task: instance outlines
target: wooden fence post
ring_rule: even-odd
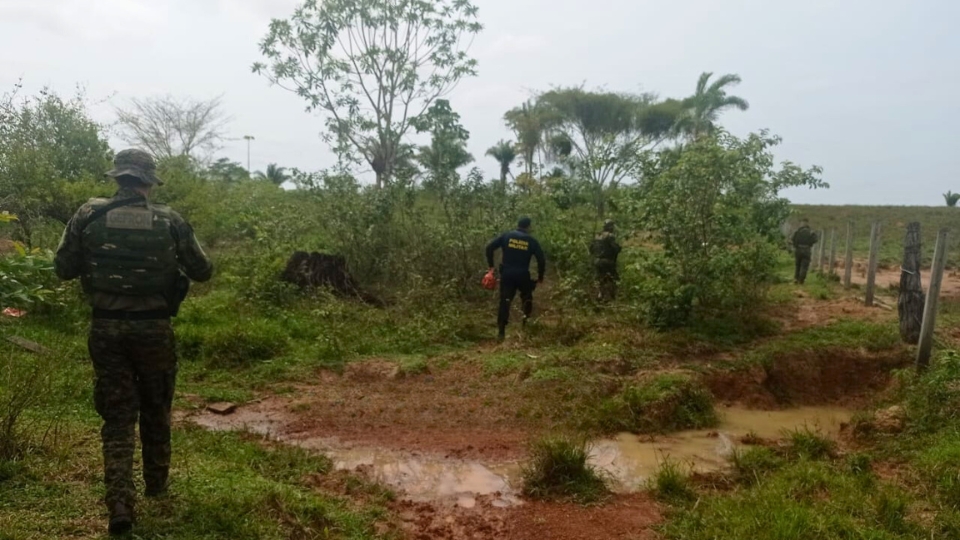
[[[919,340],[924,309],[924,299],[921,278],[921,228],[919,222],[908,223],[904,245],[904,253],[902,262],[898,303],[898,309],[900,333],[902,341],[909,344],[916,345]]]
[[[829,268],[828,273],[832,276],[836,274],[836,268],[835,270],[836,260],[836,231],[835,229],[831,231],[830,242],[830,249]]]
[[[818,248],[818,255],[817,259],[816,264],[817,271],[821,274],[823,273],[823,266],[825,262],[825,248],[826,240],[825,235],[826,231],[822,229],[819,233],[818,240],[819,245]]]
[[[938,233],[936,248],[932,265],[930,282],[924,309],[924,313],[917,354],[916,365],[918,371],[924,371],[929,364],[933,344],[934,330],[942,279],[946,261],[947,239],[947,229],[941,229]]]
[[[847,225],[847,234],[845,252],[845,265],[843,283],[844,288],[849,289],[851,285],[853,261],[853,242],[854,224],[851,220]]]
[[[870,249],[867,272],[867,279],[865,295],[865,305],[873,307],[876,281],[876,274],[878,261],[880,222],[876,220],[871,227]]]

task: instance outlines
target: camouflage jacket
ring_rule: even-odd
[[[84,227],[95,210],[113,201],[138,197],[135,191],[121,188],[111,199],[92,199],[83,205],[68,222],[56,252],[54,263],[56,272],[61,279],[68,280],[80,277],[89,278],[86,273],[97,246],[84,245]],[[174,248],[177,266],[193,281],[208,281],[212,275],[213,266],[196,239],[191,226],[178,214],[167,206],[150,203],[145,200],[129,205],[130,208],[151,208],[154,218],[166,222]],[[95,308],[110,310],[143,311],[169,309],[168,300],[161,294],[139,295],[135,294],[127,295],[85,288],[89,303]]]

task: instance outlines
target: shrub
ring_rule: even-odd
[[[530,449],[530,461],[523,469],[523,494],[532,498],[569,500],[584,503],[596,501],[607,493],[606,485],[593,466],[588,463],[589,451],[586,440],[566,437],[548,437],[535,442]]]
[[[722,133],[715,136],[699,138],[687,147],[670,149],[640,160],[646,181],[634,189],[624,191],[622,204],[633,212],[662,246],[662,251],[641,261],[642,268],[652,277],[650,283],[636,286],[640,308],[650,323],[661,327],[678,326],[689,323],[694,315],[710,317],[725,311],[749,312],[765,298],[768,285],[773,282],[778,249],[784,239],[779,228],[789,212],[788,201],[778,195],[782,189],[795,186],[825,187],[816,168],[805,171],[788,162],[776,171],[772,149],[780,140],[763,133],[742,139]]]
[[[50,254],[36,249],[28,251],[23,246],[16,244],[16,250],[11,254],[0,256],[0,307],[12,307],[23,308],[44,304],[52,300],[56,284],[56,279]]]
[[[4,353],[0,358],[0,463],[7,460],[16,460],[36,445],[49,442],[44,439],[53,432],[33,420],[28,419],[28,411],[43,404],[52,391],[56,366],[45,356],[32,356]],[[56,425],[56,417],[48,417],[46,422]]]

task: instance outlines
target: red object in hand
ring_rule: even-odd
[[[497,285],[497,280],[494,274],[494,270],[490,269],[484,276],[482,279],[481,284],[485,289],[490,290],[494,290]]]

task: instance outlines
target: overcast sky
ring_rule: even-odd
[[[510,134],[502,123],[503,112],[525,100],[533,90],[584,83],[617,91],[653,91],[664,97],[689,95],[700,72],[739,73],[744,81],[734,92],[751,102],[749,112],[727,112],[721,122],[736,135],[767,128],[785,138],[777,157],[806,165],[820,164],[832,189],[821,191],[798,190],[787,194],[796,202],[835,204],[943,204],[941,192],[960,191],[960,31],[960,0],[476,0],[485,29],[470,49],[479,62],[479,77],[463,81],[449,98],[471,135],[470,150],[492,178],[497,164],[483,155],[486,148]],[[98,105],[92,107],[95,119],[107,123],[113,120],[112,105],[123,105],[128,98],[164,94],[208,98],[223,94],[233,138],[252,134],[252,169],[263,169],[268,162],[312,171],[332,164],[332,156],[318,136],[323,127],[322,118],[304,112],[303,101],[249,71],[271,18],[288,18],[298,1],[291,0],[0,0],[0,94],[22,77],[30,93],[46,85],[68,95],[79,82]],[[221,153],[245,164],[247,148],[243,140],[228,143]]]

